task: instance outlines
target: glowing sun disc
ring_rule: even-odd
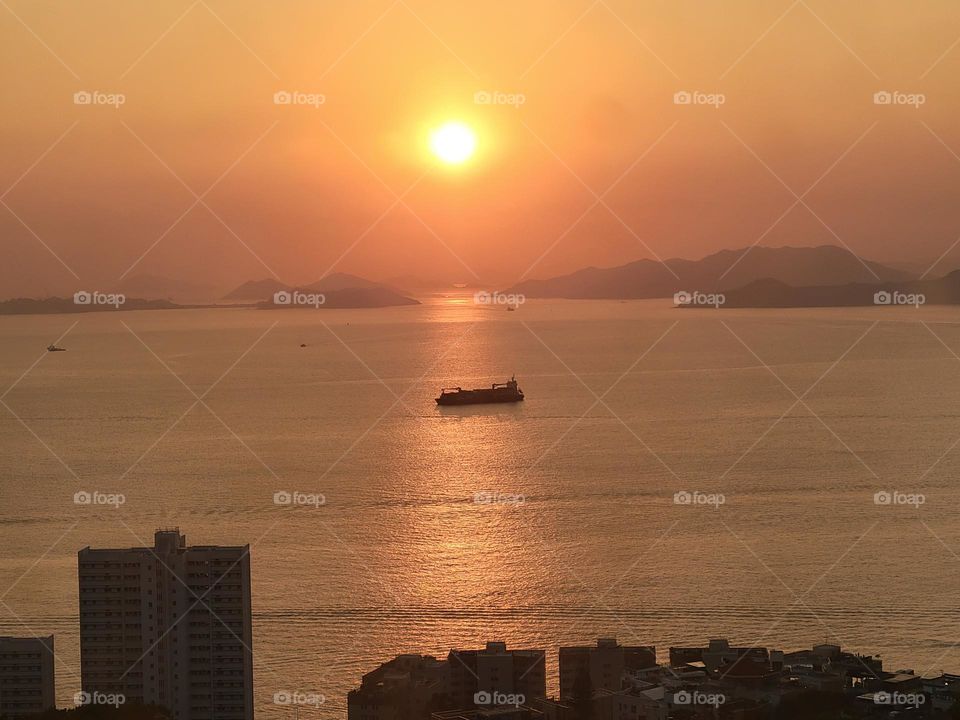
[[[430,147],[432,151],[441,161],[451,164],[458,164],[464,162],[472,156],[476,147],[476,136],[468,126],[458,122],[450,122],[443,125],[432,132],[430,138]]]

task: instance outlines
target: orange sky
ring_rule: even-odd
[[[0,205],[0,297],[109,286],[125,274],[166,275],[225,287],[274,274],[289,282],[307,282],[336,269],[379,278],[407,273],[500,283],[647,257],[696,257],[727,246],[842,243],[870,259],[932,263],[960,237],[960,139],[959,135],[960,5],[952,0],[846,2],[767,0],[494,0],[482,3],[427,0],[353,0],[338,2],[219,0],[131,3],[127,0],[7,0],[0,10],[3,94]],[[473,160],[455,169],[439,165],[425,148],[430,128],[452,118],[472,125],[480,142]],[[483,90],[524,95],[522,106],[477,105],[473,94]],[[873,94],[883,90],[923,95],[923,105],[876,105]],[[74,104],[77,91],[123,94],[122,106]],[[324,95],[323,105],[275,105],[278,90]],[[722,106],[675,104],[677,91],[723,94]],[[960,248],[941,261],[943,271],[960,266]]]

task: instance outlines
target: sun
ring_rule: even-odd
[[[430,136],[430,147],[433,153],[442,161],[449,164],[460,164],[466,161],[473,155],[477,143],[475,133],[466,125],[459,122],[447,122],[433,131]]]

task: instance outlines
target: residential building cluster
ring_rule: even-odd
[[[483,650],[451,650],[445,659],[420,655],[400,655],[362,677],[361,685],[348,694],[348,720],[682,720],[704,718],[736,718],[740,720],[768,720],[772,718],[806,718],[834,709],[837,717],[878,718],[945,718],[960,697],[960,675],[923,677],[910,670],[884,671],[880,657],[850,653],[831,643],[789,653],[760,647],[734,647],[726,639],[715,639],[700,647],[671,647],[666,662],[659,663],[653,646],[625,646],[607,637],[590,646],[560,647],[558,652],[559,696],[547,696],[546,650],[540,649],[508,649],[504,642],[489,642]]]
[[[81,549],[78,554],[81,690],[74,699],[78,705],[155,705],[166,709],[174,720],[253,720],[253,661],[249,546],[187,546],[185,536],[176,528],[156,531],[153,546],[116,549]],[[0,715],[24,716],[55,708],[54,644],[51,638],[0,638]]]

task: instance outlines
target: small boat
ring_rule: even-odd
[[[435,399],[438,405],[455,405],[520,402],[524,400],[524,394],[513,376],[509,381],[502,383],[495,383],[489,388],[484,388],[465,390],[459,387],[451,388],[442,388],[440,396]]]
[[[57,346],[55,344],[51,343],[51,344],[47,346],[47,351],[52,352],[66,351],[66,348]]]
[[[514,306],[508,305],[506,309],[507,309],[508,312],[513,312],[517,310],[516,306]]]
[[[304,348],[308,346],[304,343],[301,343],[300,346],[302,348]]]

